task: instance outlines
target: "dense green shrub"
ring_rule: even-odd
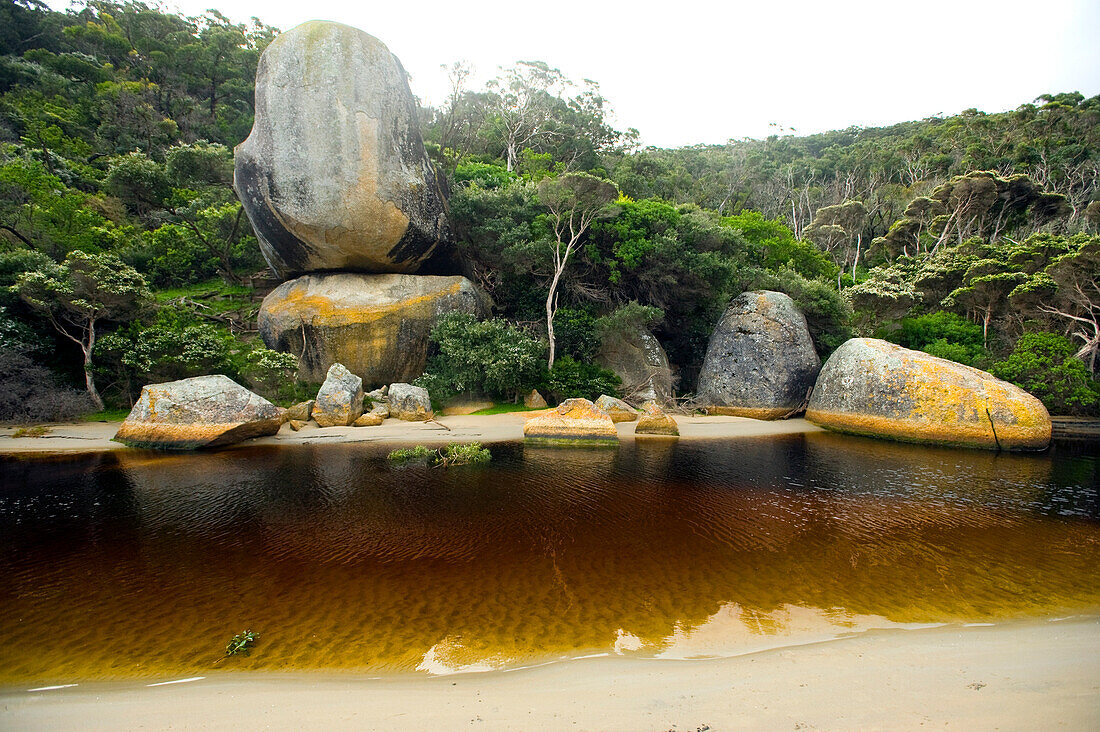
[[[603,394],[618,396],[621,379],[612,372],[597,365],[579,362],[567,355],[555,360],[554,366],[547,372],[540,390],[558,402],[579,396],[593,401]]]
[[[590,310],[564,307],[555,312],[554,327],[558,353],[562,355],[569,355],[578,360],[587,362],[594,358],[600,346],[596,325],[597,319]]]
[[[1092,377],[1085,364],[1073,356],[1077,349],[1069,339],[1053,333],[1027,333],[1020,338],[1008,358],[993,365],[991,372],[996,376],[1016,384],[1042,400],[1052,414],[1100,415],[1100,385]]]
[[[427,389],[434,400],[443,400],[458,393],[475,392],[506,398],[515,398],[534,387],[540,380],[545,370],[543,363],[545,344],[501,319],[477,320],[474,316],[463,313],[448,313],[437,322],[429,337],[436,352],[429,359],[425,373],[415,383]]]
[[[944,310],[915,317],[902,319],[899,331],[889,335],[889,339],[907,348],[924,351],[932,355],[969,365],[977,365],[986,355],[983,343],[982,326],[953,313]]]

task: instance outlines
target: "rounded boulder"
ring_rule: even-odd
[[[279,35],[260,56],[256,77],[254,126],[249,137],[235,149],[234,186],[257,235],[265,260],[283,278],[324,270],[413,273],[434,255],[446,256],[451,250],[451,234],[445,214],[446,185],[427,157],[419,129],[416,103],[401,64],[380,40],[358,29],[327,21],[309,21]]]
[[[698,400],[713,413],[764,419],[782,418],[801,408],[821,366],[808,329],[805,317],[788,295],[772,291],[744,292],[731,302],[711,336],[699,377]]]
[[[1051,420],[1045,407],[1035,396],[986,372],[877,339],[857,338],[847,341],[831,355],[821,371],[805,417],[813,423],[837,431],[896,440],[991,449],[1018,450],[1042,450],[1050,444]]]

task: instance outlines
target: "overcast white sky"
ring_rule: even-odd
[[[845,2],[794,0],[640,2],[477,0],[355,2],[347,0],[167,0],[167,7],[193,16],[212,6],[237,22],[254,17],[285,30],[308,19],[331,19],[361,28],[385,42],[410,72],[413,92],[427,103],[440,103],[447,93],[447,77],[439,65],[465,59],[474,65],[478,84],[518,60],[543,60],[575,79],[595,79],[614,109],[617,128],[637,127],[644,145],[671,146],[723,142],[731,138],[768,136],[781,125],[804,134],[851,126],[871,126],[958,112],[971,106],[991,113],[1014,108],[1046,92],[1079,91],[1090,97],[1100,93],[1100,2],[1093,0],[865,0]],[[65,0],[50,0],[53,7],[65,7]]]

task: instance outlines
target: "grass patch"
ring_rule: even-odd
[[[35,426],[25,427],[16,429],[11,436],[13,438],[37,438],[42,437],[49,433],[50,429],[48,427],[41,425],[37,425]]]
[[[125,420],[131,410],[129,409],[105,409],[105,410],[93,413],[82,415],[79,419],[84,422],[112,422]]]
[[[413,448],[398,449],[390,452],[388,458],[392,463],[403,463],[415,460],[424,460],[436,467],[449,467],[485,463],[491,460],[491,453],[477,442],[471,443],[449,443],[443,448],[434,450],[422,445],[418,445]]]
[[[503,402],[505,403],[498,403],[493,406],[473,412],[471,415],[492,415],[506,413],[530,411],[532,410],[521,402],[519,403]]]

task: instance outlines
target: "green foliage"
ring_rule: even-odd
[[[491,461],[491,454],[489,450],[481,447],[480,442],[464,443],[450,443],[441,450],[436,465],[443,467],[478,464],[482,464]]]
[[[511,398],[531,389],[539,381],[544,370],[542,361],[545,345],[500,318],[481,321],[466,313],[449,313],[441,318],[431,332],[430,339],[437,352],[429,358],[425,373],[415,383],[428,389],[434,399],[443,400],[458,393],[474,392]]]
[[[477,442],[470,443],[450,443],[440,449],[431,449],[422,445],[418,445],[412,448],[396,449],[388,453],[388,458],[391,462],[400,464],[406,462],[423,460],[437,467],[449,467],[487,463],[491,460],[491,453]]]
[[[1083,362],[1074,357],[1076,349],[1069,339],[1053,333],[1027,333],[1020,337],[1008,358],[993,365],[991,372],[997,377],[1011,382],[1037,396],[1053,414],[1100,415],[1100,385],[1094,380]]]
[[[567,355],[555,360],[553,367],[545,375],[543,383],[539,387],[539,391],[550,396],[557,402],[570,398],[581,397],[593,400],[604,394],[618,396],[621,379],[612,372],[597,365],[579,362]]]
[[[777,219],[766,219],[761,212],[748,210],[734,216],[722,217],[722,223],[741,231],[747,242],[763,251],[763,267],[774,272],[784,268],[793,270],[807,279],[826,279],[831,281],[836,278],[838,268],[819,250],[812,243],[798,239],[784,223]]]
[[[233,636],[227,645],[225,651],[225,657],[240,655],[249,656],[256,640],[260,636],[255,631],[247,630]]]
[[[476,185],[483,189],[499,189],[517,180],[520,177],[503,166],[490,163],[477,162],[471,161],[457,165],[451,179],[458,185]]]
[[[977,365],[985,356],[981,326],[954,313],[942,311],[932,313],[902,320],[898,331],[890,335],[890,340],[908,348],[924,351],[932,355],[972,366]]]
[[[664,317],[664,312],[659,308],[640,304],[634,301],[630,301],[620,306],[613,312],[596,320],[593,325],[596,337],[600,343],[605,343],[611,340],[629,338],[641,330],[648,330],[660,322]]]
[[[437,452],[420,444],[412,448],[393,449],[388,455],[388,458],[391,462],[400,463],[408,462],[414,460],[427,460]]]
[[[597,319],[589,309],[560,308],[555,315],[555,335],[557,339],[559,351],[581,361],[591,361],[595,356],[601,344],[597,332]]]

